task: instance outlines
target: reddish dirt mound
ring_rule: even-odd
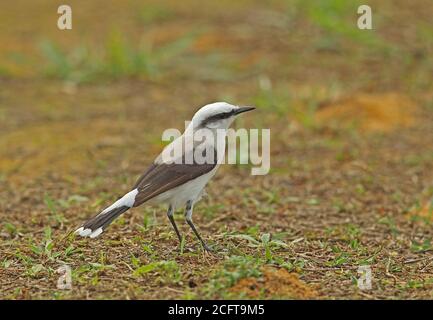
[[[279,269],[268,267],[263,268],[263,278],[246,278],[242,279],[230,289],[231,292],[240,295],[244,294],[246,298],[276,298],[309,299],[317,297],[317,292],[299,279],[298,275],[294,273],[290,273],[285,269]]]
[[[407,216],[409,219],[420,218],[429,221],[433,222],[433,199],[421,206],[417,206],[413,208],[408,212]]]
[[[321,105],[315,116],[316,122],[320,125],[329,125],[339,127],[354,127],[366,132],[385,132],[402,127],[410,126],[414,124],[415,116],[417,112],[417,105],[407,96],[396,93],[386,93],[384,94],[358,94],[354,96],[341,99]]]
[[[225,49],[232,46],[236,41],[236,39],[232,38],[226,34],[216,33],[206,33],[197,38],[193,48],[196,52],[209,52],[216,49]]]

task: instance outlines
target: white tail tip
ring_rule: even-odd
[[[99,228],[92,232],[92,230],[87,228],[88,229],[84,229],[83,227],[81,227],[75,231],[75,233],[81,235],[79,236],[85,237],[89,236],[91,238],[95,238],[99,236],[103,231],[102,227]]]

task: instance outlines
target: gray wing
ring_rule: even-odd
[[[210,172],[217,164],[216,158],[217,160],[216,150],[214,150],[214,163],[208,164],[185,164],[185,161],[182,161],[182,164],[174,164],[158,163],[154,162],[138,180],[133,189],[138,189],[138,193],[135,198],[134,207],[138,206],[156,196],[164,192],[181,185],[204,174]],[[184,156],[182,160],[186,160]]]

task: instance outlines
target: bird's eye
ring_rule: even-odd
[[[210,128],[218,128],[220,123],[220,120],[213,120],[215,121],[211,121],[206,124],[207,127]]]

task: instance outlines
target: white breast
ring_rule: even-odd
[[[174,209],[179,208],[185,206],[187,201],[192,200],[194,203],[200,200],[201,195],[204,188],[208,182],[215,174],[219,166],[219,163],[212,170],[205,174],[187,182],[179,186],[165,192],[157,196],[149,201],[151,203],[167,203],[171,205]]]

